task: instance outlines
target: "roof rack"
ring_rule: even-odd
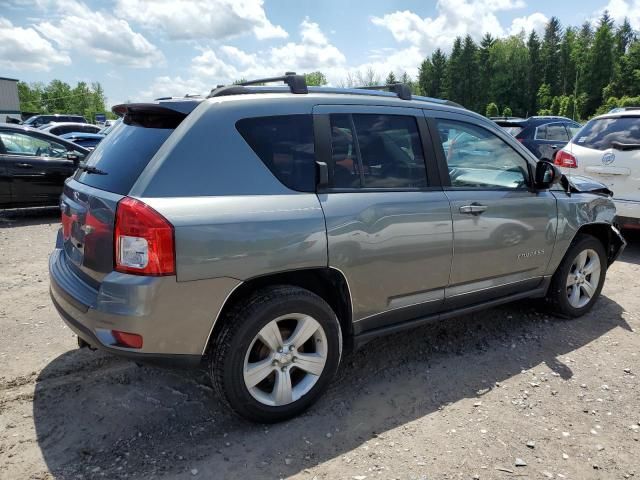
[[[398,82],[393,84],[379,85],[367,86],[355,87],[356,89],[371,90],[387,90],[396,94],[400,99],[407,100],[412,100],[412,94],[411,89],[409,85],[402,83]]]
[[[298,75],[294,72],[286,72],[284,76],[275,77],[271,77],[240,82],[233,85],[225,86],[219,86],[211,91],[207,98],[229,95],[247,93],[251,92],[247,89],[242,87],[253,85],[261,85],[266,83],[283,82],[288,85],[290,92],[296,94],[307,94],[308,90],[304,75]]]

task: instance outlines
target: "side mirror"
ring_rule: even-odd
[[[316,161],[317,173],[317,188],[321,189],[329,186],[329,175],[328,166],[326,162]]]
[[[535,173],[535,184],[538,189],[548,189],[554,184],[559,183],[563,175],[559,168],[550,162],[548,161],[544,160],[537,163]]]

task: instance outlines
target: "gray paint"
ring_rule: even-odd
[[[202,354],[219,314],[233,291],[246,280],[263,275],[309,268],[332,268],[344,274],[351,296],[353,319],[360,326],[372,320],[380,327],[389,317],[411,312],[447,309],[447,299],[473,299],[481,301],[499,292],[520,295],[528,289],[538,295],[555,270],[580,226],[592,223],[611,224],[615,211],[612,200],[598,195],[540,191],[465,191],[437,188],[414,191],[402,191],[305,194],[291,191],[277,180],[244,141],[234,127],[237,119],[268,115],[338,111],[365,112],[394,110],[403,114],[464,120],[484,126],[513,146],[534,169],[535,159],[526,149],[487,119],[462,109],[418,101],[406,102],[393,97],[311,93],[305,96],[279,93],[215,98],[203,101],[179,126],[152,159],[130,192],[164,215],[175,227],[176,277],[143,277],[112,272],[113,218],[119,196],[69,181],[62,200],[76,213],[80,227],[90,214],[102,221],[101,244],[76,232],[72,238],[78,245],[60,243],[52,255],[50,267],[53,296],[64,312],[108,343],[111,328],[144,334],[143,353],[174,354]],[[459,206],[478,200],[489,206],[480,217],[459,215]],[[512,230],[521,234],[504,235]]]

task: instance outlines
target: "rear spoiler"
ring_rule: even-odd
[[[138,114],[177,115],[186,116],[198,106],[201,100],[197,101],[191,99],[184,101],[166,101],[142,103],[129,103],[116,105],[112,107],[112,112],[119,116],[123,116],[129,114]]]

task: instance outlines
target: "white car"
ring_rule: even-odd
[[[579,175],[591,177],[603,183],[614,192],[614,199],[617,210],[618,224],[624,228],[640,229],[640,110],[625,110],[598,116],[589,121],[555,157],[554,163],[559,166],[565,175]]]

